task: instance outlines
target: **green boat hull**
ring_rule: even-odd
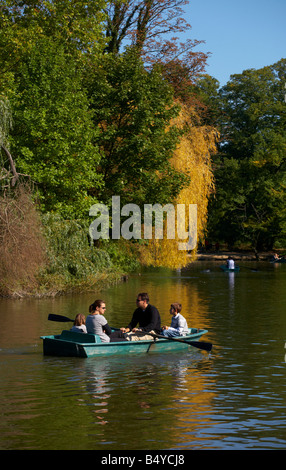
[[[161,353],[185,350],[186,351],[193,346],[177,341],[169,341],[164,339],[116,342],[102,343],[97,335],[78,333],[65,330],[59,335],[42,336],[43,342],[43,351],[44,355],[52,356],[79,357],[85,358],[120,355],[127,355],[151,353]],[[184,341],[198,341],[202,335],[207,333],[208,330],[204,330],[190,329],[190,334],[183,337],[176,337],[176,339],[181,339]]]
[[[239,272],[240,269],[239,266],[237,266],[233,269],[228,268],[226,265],[221,265],[220,268],[222,270],[225,272]]]

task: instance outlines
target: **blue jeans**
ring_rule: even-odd
[[[180,336],[180,333],[177,331],[166,329],[162,331],[162,334],[167,337],[173,337]]]

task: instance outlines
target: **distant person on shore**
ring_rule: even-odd
[[[84,315],[80,314],[77,314],[75,318],[74,324],[72,328],[71,327],[71,331],[81,333],[87,333],[86,325],[85,324],[86,320]]]
[[[189,332],[187,322],[184,316],[180,313],[182,309],[182,304],[176,302],[170,305],[170,314],[172,315],[171,326],[163,326],[162,329],[162,334],[167,337],[184,336],[188,334]]]
[[[229,256],[226,264],[228,269],[235,269],[235,263],[232,257],[230,256]]]

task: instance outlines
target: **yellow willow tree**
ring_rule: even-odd
[[[185,230],[187,233],[189,226],[189,213],[188,208],[191,203],[197,205],[197,236],[198,240],[203,238],[207,220],[207,214],[208,200],[210,195],[214,190],[214,180],[211,159],[211,155],[216,152],[216,144],[218,137],[218,133],[215,128],[201,124],[197,111],[193,108],[190,109],[183,105],[180,114],[176,119],[176,124],[185,129],[183,136],[173,155],[172,161],[172,165],[189,176],[189,183],[179,194],[176,200],[172,202],[176,210],[178,204],[185,204]],[[164,220],[164,235],[162,239],[156,239],[153,232],[153,239],[141,248],[142,263],[148,265],[166,267],[177,269],[183,267],[193,259],[195,259],[196,252],[196,248],[191,251],[191,257],[187,250],[179,250],[179,242],[188,241],[188,239],[183,240],[178,237],[178,228],[176,225],[175,238],[171,239],[167,237],[167,220]],[[175,220],[179,218],[176,215]]]

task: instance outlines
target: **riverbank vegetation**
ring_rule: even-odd
[[[232,75],[230,81],[220,89],[217,81],[208,77],[199,84],[211,111],[208,118],[220,130],[220,141],[213,159],[216,189],[209,202],[208,236],[211,241],[224,241],[230,249],[239,245],[245,245],[258,252],[281,248],[285,248],[286,234],[286,200],[285,196],[286,180],[286,88],[286,58],[274,64],[258,70],[246,70],[242,74]]]
[[[236,243],[248,243],[251,249],[270,248],[285,241],[285,105],[283,91],[285,80],[285,60],[259,71],[248,71],[233,77],[222,90],[214,78],[204,75],[207,55],[199,51],[200,41],[189,38],[183,42],[179,40],[180,33],[190,33],[190,26],[182,19],[184,0],[77,1],[73,0],[20,2],[15,0],[2,0],[0,14],[0,196],[1,278],[0,295],[51,295],[94,288],[102,283],[117,282],[125,274],[143,265],[181,267],[190,261],[187,251],[178,251],[178,240],[101,239],[94,242],[89,235],[90,207],[100,202],[110,209],[112,196],[120,196],[121,205],[132,203],[141,208],[146,204],[196,204],[198,211],[198,238],[201,242],[206,236],[234,247]],[[189,222],[186,214],[186,229]]]

